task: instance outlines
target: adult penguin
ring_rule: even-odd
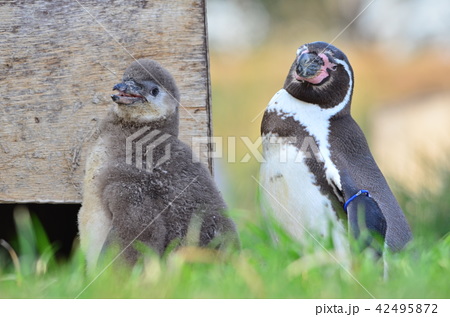
[[[347,227],[352,236],[362,242],[363,248],[370,245],[379,255],[386,245],[393,251],[401,250],[412,237],[409,225],[399,205],[377,165],[370,151],[363,132],[351,116],[350,111],[354,82],[353,70],[345,54],[334,46],[323,42],[315,42],[301,46],[289,71],[283,88],[276,93],[269,103],[264,115],[261,126],[264,161],[261,166],[260,180],[263,199],[263,207],[295,238],[302,240],[309,234],[315,237],[328,237],[332,240],[337,252],[345,256],[348,245]]]

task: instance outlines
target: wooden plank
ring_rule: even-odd
[[[210,103],[208,57],[205,23],[205,0],[171,0],[135,1],[122,0],[94,1],[60,1],[0,1],[0,85],[1,89],[0,108],[0,202],[77,203],[81,201],[81,187],[87,149],[93,141],[92,136],[100,120],[106,113],[112,102],[110,98],[113,85],[119,82],[126,67],[136,58],[148,57],[157,60],[173,74],[181,91],[180,128],[180,138],[189,144],[194,137],[206,137],[210,135]],[[202,161],[211,162],[206,154]],[[201,151],[207,153],[205,143]]]

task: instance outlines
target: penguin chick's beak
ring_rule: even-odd
[[[140,93],[141,89],[138,87],[134,81],[127,81],[117,84],[112,88],[119,93],[111,95],[112,100],[116,103],[120,105],[131,105],[137,102],[147,102],[146,98]]]

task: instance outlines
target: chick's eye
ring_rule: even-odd
[[[152,89],[150,93],[151,93],[152,96],[156,97],[159,93],[159,89],[155,87],[155,88]]]

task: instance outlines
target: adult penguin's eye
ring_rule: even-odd
[[[154,87],[151,91],[151,95],[155,97],[159,94],[159,89],[155,87],[155,89]]]

